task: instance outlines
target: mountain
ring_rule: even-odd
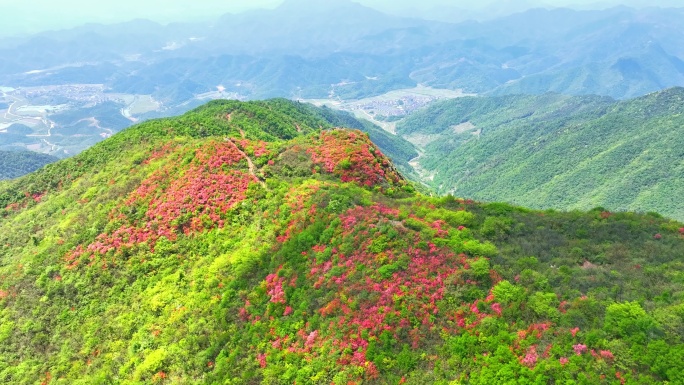
[[[239,14],[228,14],[221,17],[213,26],[206,40],[199,44],[226,52],[253,54],[281,54],[309,57],[323,57],[335,52],[350,52],[381,53],[423,45],[427,42],[408,39],[415,45],[405,45],[403,39],[393,40],[391,44],[374,45],[372,41],[362,44],[365,39],[395,30],[407,30],[413,34],[417,31],[432,32],[433,36],[430,40],[441,39],[439,31],[450,25],[413,18],[405,18],[388,15],[350,0],[334,0],[323,2],[307,0],[286,0],[277,9],[252,11]]]
[[[616,8],[581,11],[564,8],[536,8],[492,20],[455,22],[440,22],[390,15],[348,0],[325,1],[289,0],[274,9],[223,15],[204,23],[178,23],[166,25],[140,20],[111,25],[88,24],[81,27],[0,41],[0,113],[5,119],[0,124],[20,123],[34,127],[34,133],[17,143],[22,147],[67,157],[135,122],[184,113],[212,99],[252,100],[277,97],[322,101],[329,104],[345,103],[388,94],[392,91],[431,87],[439,91],[494,96],[553,92],[574,95],[596,94],[624,100],[684,84],[684,32],[680,22],[684,17],[684,8]],[[57,142],[36,139],[50,135],[52,127],[65,133]],[[521,6],[520,2],[496,2],[500,10]],[[74,125],[61,124],[64,113]],[[93,119],[113,123],[99,127]],[[6,109],[22,109],[21,115]]]
[[[684,219],[684,206],[678,197],[683,195],[684,156],[682,136],[684,124],[684,88],[674,88],[625,101],[615,101],[609,98],[593,96],[574,97],[555,94],[536,96],[471,97],[442,102],[417,113],[397,125],[397,132],[422,148],[423,155],[418,161],[428,184],[442,192],[485,200],[504,201],[537,208],[584,209],[599,206],[612,210],[654,211],[673,218]]]
[[[414,86],[418,83],[482,94],[543,93],[549,91],[574,94],[597,94],[620,98],[629,98],[670,87],[684,85],[684,33],[679,22],[684,17],[682,8],[634,8],[618,7],[603,10],[533,9],[488,21],[451,23],[392,16],[348,0],[336,0],[323,3],[309,0],[288,0],[275,9],[223,15],[210,23],[161,25],[141,20],[109,26],[89,25],[70,30],[46,33],[3,45],[0,54],[7,58],[0,66],[0,83],[13,87],[82,83],[104,84],[112,90],[154,94],[169,104],[179,104],[222,85],[244,97],[298,97],[302,91],[312,97],[327,97],[337,84],[353,82],[364,90],[361,97],[381,94],[389,90]],[[302,73],[292,70],[302,66]]]
[[[45,154],[26,151],[4,151],[0,150],[0,179],[12,179],[32,172],[50,163],[52,163],[58,160],[58,158]]]
[[[419,4],[415,3],[403,4],[391,1],[374,1],[373,6],[378,9],[390,14],[411,17],[419,17],[424,19],[456,23],[471,20],[483,21],[501,18],[515,13],[519,13],[532,8],[553,8],[553,5],[542,1],[513,1],[501,0],[480,2],[476,4],[469,4],[465,7],[460,4],[445,0],[438,1],[424,2]],[[607,5],[602,8],[609,8]]]
[[[443,49],[430,49],[432,66],[418,70],[411,75],[413,80],[435,87],[460,88],[472,93],[496,95],[522,94],[541,94],[549,91],[575,95],[597,94],[622,99],[631,98],[667,88],[684,84],[683,49],[678,42],[684,32],[677,21],[682,17],[682,9],[649,8],[636,10],[625,6],[598,11],[579,11],[568,9],[534,9],[491,21],[462,24],[456,41],[446,43]],[[469,42],[467,50],[456,48],[460,42]]]
[[[364,132],[332,127],[328,111],[285,100],[259,102],[213,102],[177,118],[149,121],[125,130],[79,154],[0,186],[0,380],[4,383],[84,384],[353,383],[606,383],[678,383],[684,381],[684,328],[683,277],[684,225],[653,214],[533,211],[507,205],[417,194]]]
[[[524,63],[519,60],[512,61],[509,66],[518,70],[524,76],[502,86],[493,93],[497,94],[558,92],[576,95],[585,94],[601,94],[623,99],[639,96],[673,86],[681,86],[684,81],[684,52],[672,39],[679,39],[683,33],[674,20],[682,16],[682,10],[649,9],[637,11],[627,8],[616,8],[606,12],[594,12],[578,13],[567,10],[541,12],[539,16],[560,27],[558,35],[552,34],[540,45],[537,59],[524,58]],[[551,28],[535,21],[528,24],[534,26],[529,32],[539,34],[548,34]],[[566,22],[578,16],[584,20],[579,24]],[[510,31],[521,25],[520,21],[513,21]],[[539,65],[545,68],[539,72]]]

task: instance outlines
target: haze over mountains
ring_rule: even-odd
[[[537,9],[491,21],[454,24],[391,16],[347,0],[312,2],[305,0],[288,0],[275,9],[225,15],[211,25],[174,24],[166,26],[143,21],[106,26],[91,25],[65,31],[48,33],[4,44],[3,57],[9,58],[0,68],[0,82],[8,86],[20,86],[73,83],[103,83],[115,91],[151,93],[171,103],[186,102],[192,95],[214,90],[219,84],[246,97],[284,96],[320,97],[329,95],[333,84],[352,82],[365,89],[367,95],[418,83],[482,93],[546,92],[594,93],[621,98],[636,96],[670,86],[684,84],[682,35],[678,22],[682,16],[682,10],[652,8],[638,11],[624,7],[600,11],[547,10]]]
[[[0,40],[0,91],[0,109],[0,130],[16,122],[34,129],[25,140],[6,144],[68,157],[136,121],[181,113],[214,98],[254,99],[276,97],[338,101],[355,100],[419,86],[483,95],[540,94],[550,91],[573,95],[596,94],[622,99],[634,97],[673,86],[684,85],[684,34],[680,26],[684,13],[682,9],[616,7],[603,10],[533,9],[492,20],[453,23],[391,15],[348,0],[325,1],[288,0],[272,9],[258,9],[220,16],[212,23],[176,23],[164,25],[142,19],[111,25],[89,24],[71,29]],[[56,116],[68,114],[67,124]]]
[[[154,2],[137,2],[133,0],[105,0],[94,3],[83,4],[77,0],[63,0],[58,3],[39,0],[27,0],[22,2],[9,2],[3,5],[4,12],[0,16],[0,37],[24,35],[50,30],[69,28],[85,23],[99,23],[110,24],[135,19],[147,19],[164,24],[193,21],[207,21],[215,18],[217,14],[236,13],[257,9],[273,9],[285,0],[265,0],[235,1],[205,0],[200,3],[186,0],[166,0],[163,7]],[[660,0],[656,2],[643,0],[528,0],[524,1],[492,0],[475,2],[462,0],[426,0],[419,2],[411,0],[354,0],[364,5],[393,15],[451,22],[459,22],[467,20],[490,20],[534,8],[552,8],[567,7],[575,9],[603,9],[621,5],[636,7],[677,7],[682,5],[676,0]]]

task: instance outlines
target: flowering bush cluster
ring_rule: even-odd
[[[254,141],[243,139],[234,141],[237,143],[245,153],[246,153],[257,158],[270,155],[272,152],[268,148],[268,143],[261,141]]]
[[[328,223],[326,232],[330,233],[332,241],[312,245],[300,253],[307,261],[305,284],[297,283],[297,276],[287,277],[285,273],[294,267],[286,262],[264,280],[266,301],[270,305],[264,309],[247,302],[240,312],[243,321],[257,323],[270,317],[274,329],[265,338],[271,340],[269,348],[258,353],[256,358],[260,365],[266,365],[284,354],[294,354],[314,359],[313,352],[325,348],[336,357],[337,364],[344,368],[361,368],[364,377],[373,378],[378,375],[378,367],[373,360],[378,342],[388,338],[418,349],[428,341],[439,337],[440,332],[447,329],[451,321],[441,314],[447,286],[465,285],[466,257],[436,245],[422,234],[405,226],[398,211],[386,206],[378,204],[369,207],[356,206],[337,216],[329,216],[321,223]],[[288,198],[295,220],[285,224],[287,229],[302,229],[321,220],[321,216],[307,200],[311,195],[306,193]],[[280,316],[302,318],[305,324],[296,333],[284,335],[274,334]],[[293,292],[299,290],[317,292],[319,306],[303,312],[299,303],[292,302]],[[450,232],[457,232],[444,222],[434,223],[413,217],[411,221],[420,223],[427,228],[434,228],[435,239],[449,237]],[[281,243],[295,242],[289,231],[277,238]]]
[[[168,155],[171,150],[165,146],[151,156],[155,159],[166,153],[169,164],[154,173],[140,184],[138,188],[129,195],[122,206],[111,213],[109,218],[126,223],[110,233],[100,234],[97,239],[86,247],[80,245],[66,255],[65,259],[71,269],[78,266],[80,258],[87,255],[93,264],[97,256],[126,247],[130,248],[138,244],[147,243],[152,249],[160,236],[174,241],[180,233],[187,235],[216,227],[223,227],[223,215],[236,204],[245,199],[248,186],[257,180],[254,176],[235,167],[245,159],[236,147],[230,143],[214,141],[196,149],[194,161],[184,167],[179,167],[177,158]],[[144,215],[136,219],[129,218],[131,208],[144,211]],[[105,268],[109,265],[103,258],[101,267]]]
[[[358,131],[342,130],[322,131],[314,145],[307,150],[315,164],[319,165],[323,171],[339,176],[343,182],[354,182],[364,186],[372,186],[382,184],[401,184],[402,179],[396,171],[392,169],[389,161],[373,144],[364,133]]]
[[[460,275],[464,267],[462,258],[429,242],[422,248],[410,246],[402,250],[377,248],[371,230],[381,227],[390,230],[394,230],[414,244],[421,243],[419,234],[409,232],[395,223],[397,212],[378,205],[370,207],[357,207],[341,216],[342,223],[341,236],[361,240],[360,247],[347,255],[336,248],[332,248],[329,253],[312,251],[314,261],[308,277],[314,282],[314,288],[324,288],[337,292],[338,296],[319,310],[321,314],[327,316],[337,315],[340,319],[334,328],[348,331],[347,337],[352,334],[365,333],[370,337],[378,337],[384,332],[389,332],[397,339],[401,333],[408,334],[411,345],[417,348],[420,340],[436,326],[435,317],[439,312],[439,303],[443,298],[447,284],[455,284],[462,281]],[[359,347],[356,358],[363,358],[363,348]],[[340,347],[347,347],[352,341],[348,341]],[[318,251],[325,246],[319,244]]]
[[[587,350],[587,346],[583,344],[575,344],[577,345],[573,345],[573,349],[576,355],[581,355],[581,354],[586,352]]]
[[[262,296],[249,298],[239,310],[240,320],[260,331],[258,339],[267,343],[253,347],[253,358],[265,372],[278,371],[286,361],[301,360],[302,365],[320,367],[327,371],[349,374],[345,378],[352,381],[372,380],[382,374],[397,373],[394,358],[413,351],[430,351],[430,344],[443,339],[474,337],[479,340],[491,333],[494,346],[508,347],[509,364],[531,372],[588,360],[598,362],[610,376],[615,355],[608,349],[592,349],[580,340],[579,328],[560,329],[549,321],[509,323],[508,313],[517,311],[501,290],[490,288],[501,281],[501,276],[490,268],[487,258],[451,251],[463,245],[476,245],[465,225],[420,217],[379,203],[368,206],[355,206],[339,214],[332,214],[312,204],[330,187],[323,181],[291,189],[276,215],[287,209],[289,214],[276,234],[277,240],[288,254],[282,255],[278,267],[264,277]],[[487,368],[487,363],[502,351],[480,351],[467,354],[472,363],[465,371],[475,376]],[[483,293],[471,302],[450,300],[454,293]],[[327,234],[320,240],[301,238],[312,228],[316,228],[316,234]],[[562,329],[573,343],[558,343],[558,334]],[[424,359],[426,365],[437,365],[437,356],[427,355]],[[569,311],[577,304],[565,302],[557,307]],[[507,346],[501,339],[506,334],[511,336]],[[499,325],[498,333],[492,331],[492,325]]]
[[[31,203],[40,203],[44,196],[45,196],[46,192],[40,192],[34,193],[24,192],[21,200],[10,203],[6,205],[4,209],[7,211],[19,211],[27,207]]]

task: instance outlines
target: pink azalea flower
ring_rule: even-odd
[[[573,349],[576,354],[576,355],[580,355],[585,352],[587,351],[587,346],[583,344],[575,344],[577,345],[573,345]]]

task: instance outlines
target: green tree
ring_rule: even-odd
[[[614,303],[607,307],[604,322],[604,330],[612,336],[634,340],[639,342],[643,342],[657,329],[657,324],[653,318],[636,302]]]

